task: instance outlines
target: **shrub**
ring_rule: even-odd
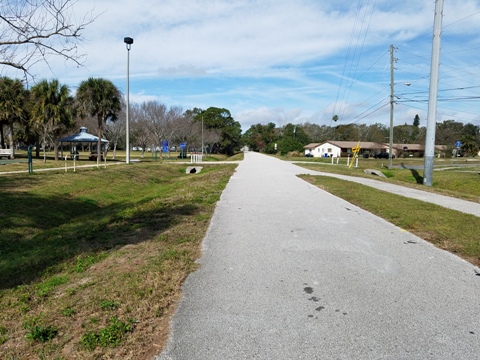
[[[56,327],[52,326],[48,326],[46,327],[37,325],[33,327],[32,327],[28,333],[26,334],[26,338],[29,340],[34,341],[45,342],[50,340],[55,337],[58,333],[58,329]]]
[[[113,300],[115,301],[105,300],[100,303],[100,308],[103,310],[114,310],[118,308],[120,304],[119,301]]]
[[[120,343],[124,335],[128,332],[132,331],[134,324],[136,321],[132,319],[125,323],[121,321],[116,317],[111,317],[109,323],[110,323],[108,327],[102,329],[98,332],[90,331],[83,335],[80,340],[80,344],[82,348],[90,350],[94,350],[97,346],[108,347],[114,347]]]
[[[303,157],[303,153],[302,153],[298,151],[291,151],[287,153],[287,157]]]

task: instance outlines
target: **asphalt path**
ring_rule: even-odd
[[[256,153],[246,153],[245,158],[229,181],[217,206],[204,242],[200,268],[186,279],[183,288],[183,297],[171,324],[172,330],[166,348],[156,359],[446,359],[480,359],[480,279],[474,266],[373,215],[298,178],[297,174],[313,172],[283,161]]]
[[[393,184],[376,180],[369,178],[365,178],[329,173],[305,170],[301,170],[300,173],[304,173],[334,177],[341,179],[358,183],[372,187],[384,191],[427,202],[436,204],[444,207],[480,217],[480,203],[477,203],[456,198],[442,195],[427,191],[420,190]]]

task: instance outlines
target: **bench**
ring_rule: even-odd
[[[10,149],[0,149],[0,158],[3,157],[11,158],[12,156],[12,150]]]

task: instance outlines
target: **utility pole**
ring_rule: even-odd
[[[432,53],[430,79],[429,99],[428,104],[427,126],[424,161],[424,174],[423,183],[427,186],[432,186],[434,156],[435,144],[436,120],[437,104],[440,55],[441,32],[443,12],[443,0],[436,0],[435,9],[434,27],[432,47]]]
[[[394,108],[394,64],[396,59],[394,57],[394,52],[395,48],[392,44],[390,47],[390,54],[391,76],[391,82],[390,86],[391,90],[390,99],[390,126],[389,143],[389,147],[388,166],[390,170],[392,167],[393,143],[393,130]]]

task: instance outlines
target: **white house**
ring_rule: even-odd
[[[360,150],[359,155],[369,154],[367,156],[373,156],[382,153],[389,153],[389,144],[387,143],[364,142],[346,141],[329,141],[322,143],[314,143],[304,146],[305,156],[322,157],[343,157],[348,156],[353,153],[352,149],[358,145],[360,146]],[[402,154],[405,156],[423,156],[424,146],[419,144],[392,144],[393,155],[397,157]],[[442,145],[435,145],[435,151],[441,156],[445,156],[446,146]]]
[[[352,149],[358,145],[360,146],[360,154],[366,153],[375,154],[384,151],[388,151],[388,145],[370,142],[341,141],[328,141],[323,143],[312,143],[308,145],[304,146],[305,154],[306,156],[321,157],[336,157],[347,156],[352,153],[353,153]]]

